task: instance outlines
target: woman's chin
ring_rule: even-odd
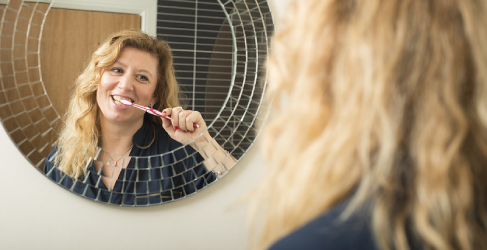
[[[112,123],[116,123],[121,125],[125,125],[138,124],[143,122],[143,116],[138,117],[140,116],[134,117],[136,116],[129,116],[123,115],[117,114],[119,115],[114,115],[106,118]]]

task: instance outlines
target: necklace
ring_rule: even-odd
[[[115,167],[117,166],[117,162],[124,157],[125,154],[130,151],[133,147],[133,145],[127,149],[122,155],[119,159],[115,160],[113,166]],[[110,155],[110,159],[114,159],[111,157]]]

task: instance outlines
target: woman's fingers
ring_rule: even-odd
[[[197,111],[192,111],[186,116],[185,121],[185,125],[189,132],[194,132],[196,128],[195,129],[195,125],[199,125],[199,123],[203,120],[201,114]]]
[[[167,131],[171,126],[174,131],[180,130],[178,131],[185,132],[194,132],[196,125],[202,121],[202,116],[198,111],[184,110],[180,107],[174,108],[163,109],[163,114],[170,117],[172,119],[163,119],[163,126]]]
[[[201,115],[198,111],[184,110],[180,108],[167,108],[162,111],[163,115],[170,117],[170,119],[162,118],[163,128],[167,131],[171,138],[183,144],[187,144],[192,142],[199,143],[207,143],[209,139],[208,138],[212,139],[207,130],[206,124]],[[197,133],[203,133],[195,137],[192,133],[194,133],[198,129],[199,129]]]
[[[186,110],[185,110],[178,113],[178,121],[179,129],[183,132],[188,132],[191,127],[186,125],[188,124],[186,122],[188,116],[190,115],[192,111]]]
[[[161,118],[163,127],[165,130],[169,132],[169,131],[174,130],[174,128],[172,124],[172,120],[170,119],[165,118]],[[164,116],[171,117],[172,111],[172,109],[171,108],[167,108],[162,111],[162,112]]]
[[[180,129],[179,114],[179,113],[183,111],[184,110],[180,107],[176,107],[171,109],[171,119],[172,125],[176,131],[177,130]]]

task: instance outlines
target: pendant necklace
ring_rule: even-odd
[[[130,151],[133,147],[133,144],[129,149],[125,151],[119,159],[115,160],[113,166],[115,167],[117,166],[117,162],[123,158],[126,153]],[[110,159],[114,159],[111,157],[110,155]]]

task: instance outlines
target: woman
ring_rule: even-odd
[[[287,249],[487,249],[487,74],[487,2],[471,0],[454,1],[394,0],[310,0],[295,2],[280,31],[275,36],[269,63],[269,81],[282,101],[274,101],[273,117],[264,136],[268,172],[256,194],[260,196],[256,215],[265,217],[258,248]],[[293,152],[284,158],[282,152]]]
[[[211,138],[200,112],[179,108],[179,89],[175,78],[170,47],[164,42],[139,31],[122,31],[108,38],[93,54],[88,66],[76,81],[75,91],[71,100],[63,128],[56,146],[45,164],[44,173],[63,186],[87,197],[113,204],[134,205],[149,205],[179,198],[192,193],[205,186],[234,165],[235,160]],[[166,119],[151,115],[141,110],[122,104],[121,100],[155,108],[171,119]]]

